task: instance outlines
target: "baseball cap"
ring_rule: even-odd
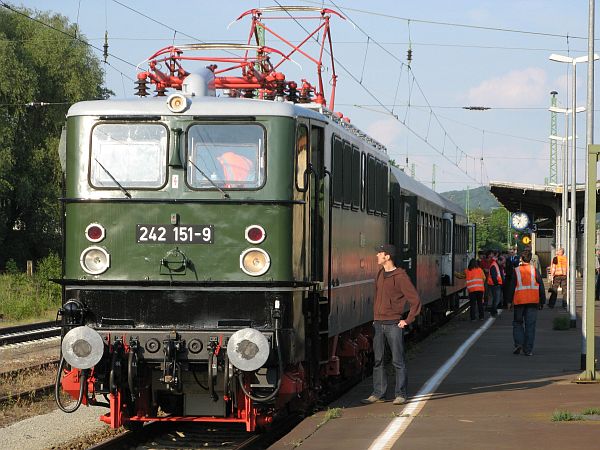
[[[396,253],[396,248],[394,245],[388,244],[383,244],[376,247],[375,248],[376,253],[383,252],[394,257]]]

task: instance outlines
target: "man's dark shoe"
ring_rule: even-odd
[[[533,355],[532,351],[526,351],[522,354],[525,356],[533,356]]]
[[[517,355],[518,354],[521,352],[522,348],[522,346],[520,345],[516,345],[513,351],[513,354]]]
[[[368,398],[364,399],[361,400],[361,403],[366,404],[381,403],[385,402],[385,399],[377,397],[374,395],[370,395]]]

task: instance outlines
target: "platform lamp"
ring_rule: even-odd
[[[569,301],[570,324],[571,328],[576,328],[576,308],[575,295],[571,296],[571,286],[575,287],[575,283],[576,247],[570,242],[569,236],[575,236],[576,229],[575,216],[576,208],[575,197],[572,189],[571,196],[571,209],[568,209],[568,141],[572,139],[572,148],[575,149],[576,135],[565,137],[549,136],[550,139],[564,142],[563,151],[563,171],[562,189],[561,236],[561,245],[565,250],[565,254],[569,256],[570,267],[573,267],[573,272],[569,271],[567,274],[567,284],[569,291],[568,297]],[[565,114],[565,124],[566,134],[568,134],[569,128],[568,124],[570,115],[575,116],[572,109],[556,107],[553,106],[548,109],[552,112]],[[572,170],[575,170],[575,151],[573,150],[572,154],[571,165]],[[586,107],[575,107],[575,113],[584,112]],[[567,235],[567,223],[570,222],[570,231]],[[576,185],[572,178],[572,188]]]
[[[572,131],[571,172],[572,176],[571,183],[571,208],[570,213],[571,223],[569,241],[569,273],[570,285],[568,282],[569,296],[569,308],[571,319],[571,326],[574,327],[576,319],[576,291],[575,287],[576,269],[576,238],[577,228],[576,224],[577,220],[576,209],[576,114],[577,110],[576,101],[576,69],[577,63],[588,62],[588,55],[581,56],[576,58],[555,54],[551,54],[549,58],[552,61],[564,63],[570,63],[572,66],[572,106],[571,110],[572,118]],[[586,345],[585,327],[582,327],[582,348]],[[600,55],[594,54],[594,60],[600,59]],[[585,321],[585,306],[583,309],[583,316]]]
[[[573,123],[573,140],[571,152],[571,212],[570,216],[572,220],[569,236],[569,245],[570,249],[569,258],[569,276],[572,281],[568,286],[569,290],[569,311],[571,315],[571,327],[576,316],[575,307],[575,271],[576,267],[577,223],[577,173],[576,169],[577,145],[576,131],[577,127],[576,113],[577,109],[577,63],[589,62],[588,55],[581,56],[574,58],[554,53],[550,55],[550,61],[554,61],[573,65],[572,96],[572,106],[571,110]],[[584,325],[581,328],[582,341],[581,344],[582,348],[581,355],[583,366],[583,359],[587,350],[586,309],[586,295],[584,295],[584,299],[582,311],[582,321]],[[594,61],[600,58],[599,56],[591,51],[589,56],[594,55]]]

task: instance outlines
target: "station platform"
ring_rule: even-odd
[[[587,420],[569,421],[552,421],[556,412],[561,411],[578,414],[591,407],[600,410],[600,384],[574,384],[580,372],[581,348],[581,291],[576,294],[579,300],[577,328],[566,330],[553,330],[554,317],[568,314],[560,305],[560,298],[556,308],[539,310],[533,356],[513,355],[512,322],[513,310],[503,310],[496,319],[488,318],[484,321],[470,322],[468,312],[454,319],[445,327],[412,348],[408,356],[409,402],[401,406],[395,406],[390,402],[364,405],[359,402],[371,393],[372,379],[368,378],[323,411],[309,417],[290,433],[273,445],[271,449],[441,449],[543,449],[600,448],[600,416],[586,415]],[[596,302],[596,337],[599,334],[600,305]],[[393,399],[393,379],[390,379],[387,398]],[[447,376],[441,378],[438,370],[445,366],[448,371]],[[600,350],[600,341],[596,338],[596,355]],[[457,350],[462,351],[462,359],[455,355]],[[473,345],[465,349],[467,340]]]

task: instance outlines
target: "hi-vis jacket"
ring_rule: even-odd
[[[226,152],[217,158],[221,165],[224,173],[224,180],[228,182],[235,182],[246,181],[253,169],[253,163],[247,158],[232,152]]]
[[[552,276],[567,276],[567,257],[563,255],[558,257],[558,255],[553,258],[551,268],[551,272]]]
[[[515,273],[511,280],[511,284],[509,292],[509,296],[512,300],[511,302],[516,305],[529,304],[544,304],[546,301],[545,292],[542,277],[532,264],[527,263],[523,263],[515,269]]]
[[[470,270],[465,268],[466,286],[468,293],[477,292],[484,292],[485,289],[484,285],[485,275],[481,268],[476,267],[476,268]]]
[[[503,285],[503,279],[501,271],[499,265],[495,259],[490,266],[489,273],[487,277],[487,284],[491,286],[494,285]]]

